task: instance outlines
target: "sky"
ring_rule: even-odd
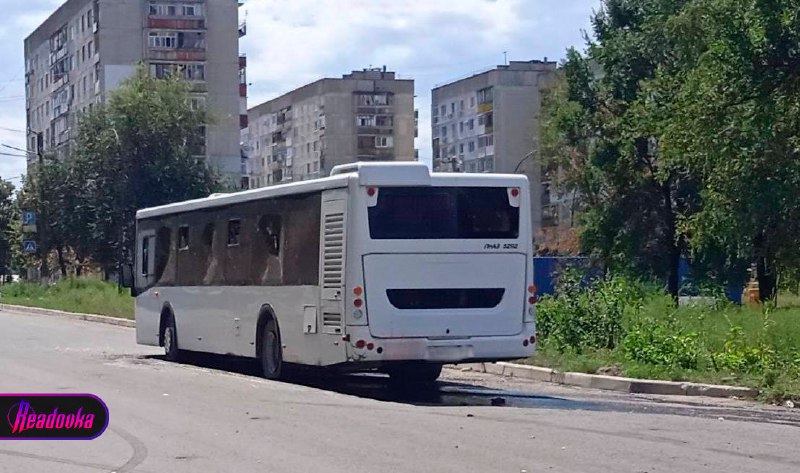
[[[569,46],[584,48],[583,31],[589,30],[591,13],[600,6],[600,0],[246,0],[239,13],[248,23],[247,36],[240,42],[240,50],[248,56],[249,107],[254,106],[323,77],[339,77],[353,70],[385,66],[401,79],[415,79],[415,106],[420,111],[419,134],[416,145],[424,162],[430,162],[430,90],[434,87],[513,60],[562,60]],[[6,19],[0,26],[0,144],[25,148],[25,105],[23,41],[46,17],[62,4],[65,0],[0,0]],[[25,159],[19,151],[0,146],[0,176],[17,184],[25,169]]]

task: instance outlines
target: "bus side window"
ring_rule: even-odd
[[[141,259],[141,276],[148,276],[149,272],[149,262],[150,250],[149,246],[150,242],[150,238],[145,236],[142,240],[141,252],[142,250]]]
[[[217,278],[218,265],[218,259],[214,253],[215,224],[211,222],[205,226],[203,233],[203,238],[204,248],[206,252],[205,264],[203,282],[204,285],[209,285],[215,282]]]
[[[189,227],[185,225],[179,227],[178,244],[178,250],[189,250]]]

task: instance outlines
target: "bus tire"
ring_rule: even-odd
[[[282,350],[280,334],[274,319],[270,319],[262,326],[262,333],[260,337],[261,344],[260,351],[260,360],[263,378],[277,380],[281,378],[283,367]]]
[[[443,364],[416,362],[409,362],[388,367],[386,371],[389,375],[392,382],[401,387],[427,386],[432,387],[441,374]]]
[[[178,339],[175,318],[171,312],[167,312],[164,316],[165,317],[162,338],[162,344],[165,350],[165,357],[168,361],[177,362],[183,358],[183,351],[178,348]]]

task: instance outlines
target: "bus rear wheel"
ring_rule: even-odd
[[[263,377],[267,379],[275,380],[280,379],[283,367],[282,353],[282,349],[279,332],[274,321],[268,321],[262,329],[260,359]]]
[[[415,362],[409,362],[396,365],[389,366],[386,371],[393,383],[401,387],[426,386],[432,386],[441,374],[443,364]]]

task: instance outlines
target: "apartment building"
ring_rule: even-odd
[[[432,129],[433,171],[450,172],[504,173],[525,173],[531,183],[532,219],[535,234],[541,232],[543,209],[543,183],[540,165],[534,157],[537,145],[538,125],[542,95],[557,70],[557,63],[545,61],[515,61],[475,75],[436,87],[432,91],[431,117]]]
[[[248,150],[252,187],[257,187],[327,176],[334,166],[356,161],[415,161],[416,114],[414,108],[414,81],[397,79],[395,73],[382,68],[351,72],[339,78],[324,78],[249,109]]]
[[[76,135],[79,114],[106,100],[111,92],[135,72],[137,65],[144,64],[157,78],[178,74],[192,83],[192,101],[206,105],[215,120],[206,130],[205,145],[197,150],[198,156],[205,158],[211,167],[238,182],[241,177],[240,127],[246,124],[245,106],[246,88],[241,86],[245,62],[240,62],[238,41],[245,31],[239,20],[239,1],[233,0],[67,0],[25,40],[29,166],[35,163],[37,153],[49,152],[64,160],[69,156],[71,139]]]

